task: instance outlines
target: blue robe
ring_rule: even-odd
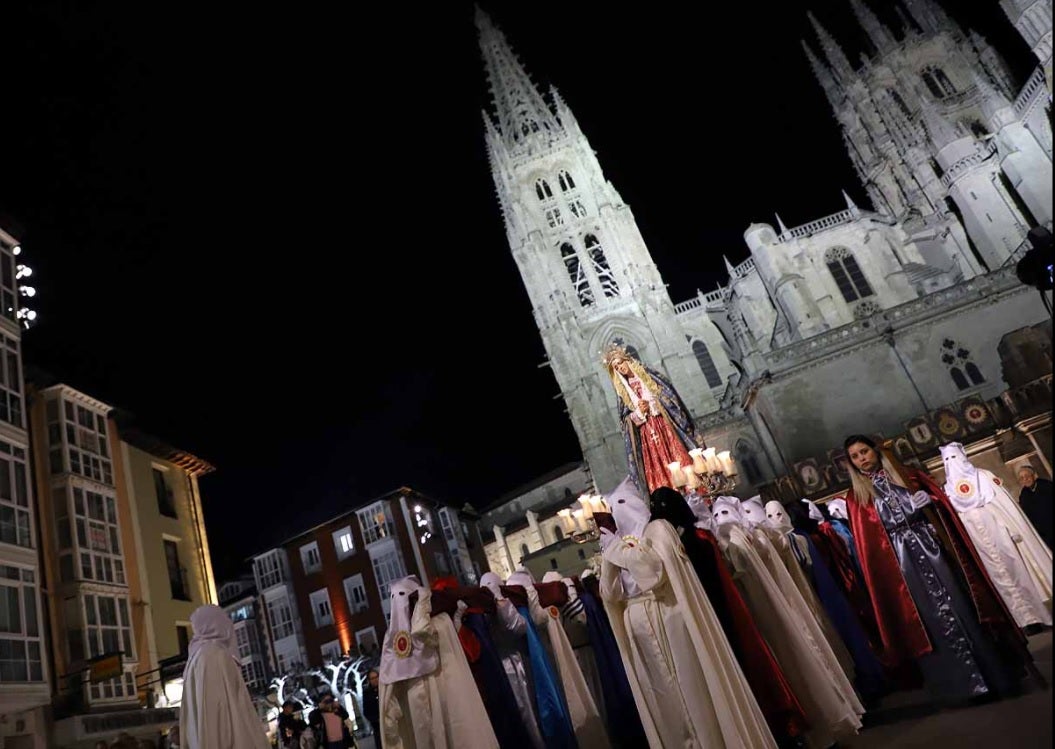
[[[608,735],[614,747],[644,747],[648,744],[633,695],[610,623],[601,604],[588,589],[581,593],[579,599],[583,604],[587,619],[587,627],[601,682],[606,711]]]
[[[532,743],[521,722],[519,708],[491,634],[490,624],[483,613],[466,613],[462,618],[463,626],[468,626],[480,643],[480,656],[477,662],[471,665],[474,675],[478,680],[478,687],[500,747],[515,749],[532,749]]]
[[[890,690],[882,666],[870,647],[867,635],[845,595],[821,557],[820,552],[806,533],[795,529],[796,535],[805,539],[808,545],[811,564],[806,571],[829,618],[849,651],[855,667],[855,686],[865,701],[877,698]],[[792,549],[797,548],[793,542]]]
[[[539,722],[547,748],[552,747],[556,749],[577,749],[577,742],[561,686],[560,680],[532,619],[528,606],[518,606],[517,610],[526,623],[526,635],[528,656],[535,693]]]

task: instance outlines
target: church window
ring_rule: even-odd
[[[579,303],[584,307],[591,306],[594,302],[593,294],[578,255],[571,243],[563,243],[561,247],[561,255],[574,288],[578,297]]]
[[[558,542],[564,539],[564,534],[562,528],[558,525],[559,526],[554,526],[553,530],[554,538],[555,542]]]
[[[612,343],[616,345],[621,346],[626,350],[628,354],[638,361],[642,361],[638,351],[635,346],[626,342],[622,337],[618,336],[612,339]]]
[[[847,303],[855,301],[860,298],[870,297],[875,294],[851,252],[843,247],[829,249],[825,254],[824,259],[844,299]]]
[[[921,71],[921,76],[925,84],[930,91],[936,98],[941,99],[956,93],[956,89],[944,71],[940,68],[932,66]]]
[[[553,207],[546,211],[546,215],[547,223],[551,229],[564,224],[564,220],[559,208]]]
[[[527,545],[523,543],[520,545],[521,557],[521,562],[529,553],[529,549]]]
[[[906,118],[911,118],[911,112],[903,99],[896,90],[891,89],[889,92],[891,98],[902,112]]]
[[[585,246],[599,280],[605,296],[610,298],[618,295],[619,291],[618,286],[604,253],[603,248],[595,235],[587,234],[584,239]]]
[[[561,190],[564,192],[575,188],[575,184],[570,174],[565,170],[561,170],[558,175],[558,179]]]
[[[540,201],[543,201],[553,197],[552,191],[547,181],[543,179],[538,179],[535,185],[537,196]]]
[[[984,383],[985,379],[979,368],[972,360],[970,352],[964,347],[959,345],[951,339],[945,338],[942,344],[941,353],[942,363],[948,367],[950,375],[958,390],[964,390],[974,385],[980,385]]]
[[[568,206],[571,213],[577,218],[585,218],[587,214],[585,207],[581,201],[577,199],[569,201]]]
[[[692,341],[692,349],[699,366],[704,375],[709,387],[719,387],[722,383],[719,373],[705,343],[699,340]]]
[[[856,305],[853,311],[854,318],[859,320],[867,318],[881,311],[882,308],[874,301],[869,300],[860,303]]]
[[[974,136],[980,138],[984,137],[989,134],[989,132],[985,125],[980,121],[976,119],[972,119],[967,123],[967,127]]]

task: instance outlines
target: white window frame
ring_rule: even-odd
[[[348,608],[353,615],[368,610],[369,606],[369,602],[364,578],[362,574],[358,574],[345,578],[343,582]],[[360,600],[357,600],[356,592],[361,590]]]
[[[354,538],[351,525],[349,525],[336,531],[332,534],[334,546],[338,560],[345,560],[356,552]]]
[[[103,647],[104,630],[116,630],[117,641],[125,661],[136,662],[135,645],[131,622],[131,609],[128,596],[92,592],[81,594],[82,614],[84,618],[84,632],[85,653],[88,658],[109,654]],[[101,599],[114,600],[115,624],[103,624],[102,619],[102,607],[98,604]],[[95,646],[93,647],[91,630],[94,630]]]
[[[46,678],[41,630],[42,624],[38,602],[36,572],[32,569],[4,565],[4,569],[0,571],[0,588],[13,588],[16,592],[17,610],[12,618],[17,620],[8,623],[19,631],[0,631],[0,640],[16,643],[20,647],[22,655],[21,659],[11,658],[4,661],[22,662],[26,670],[26,680],[5,679],[0,675],[0,683],[10,684],[31,684],[44,683]],[[27,613],[32,606],[35,634],[31,633]],[[39,675],[33,678],[33,662]]]
[[[267,602],[267,612],[272,631],[272,635],[275,641],[281,640],[296,634],[296,627],[289,600],[287,596],[281,596]]]
[[[254,563],[254,569],[256,574],[258,590],[263,591],[276,585],[286,582],[286,572],[281,555],[283,550],[277,549],[256,559]]]
[[[380,642],[377,637],[376,631],[376,627],[371,626],[356,631],[355,636],[355,643],[357,648],[362,654],[361,640],[361,636],[367,633],[369,633],[373,640],[373,643],[380,648]]]
[[[371,559],[373,569],[384,611],[388,616],[390,605],[390,584],[406,576],[406,567],[399,548],[393,544],[391,548]]]
[[[394,521],[389,502],[383,500],[356,512],[365,545],[369,546],[380,541],[394,537],[395,529]]]
[[[310,574],[321,570],[321,556],[319,547],[317,542],[313,541],[300,547],[300,554],[303,568],[305,573]],[[314,562],[312,557],[314,554]]]
[[[320,648],[321,655],[324,662],[328,659],[335,662],[339,660],[343,657],[343,650],[339,640],[335,639],[322,645]]]
[[[0,440],[0,460],[8,465],[9,485],[5,488],[10,498],[5,498],[0,493],[0,512],[7,512],[11,518],[14,531],[15,545],[26,548],[34,548],[35,529],[29,483],[25,449],[14,445],[4,440]]]
[[[311,593],[309,597],[311,607],[316,628],[332,625],[334,621],[332,605],[327,588],[322,588]]]

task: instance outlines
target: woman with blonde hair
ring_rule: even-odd
[[[951,702],[1016,693],[1026,668],[1035,673],[1024,639],[995,590],[947,496],[925,472],[905,467],[865,435],[852,435],[843,443],[852,466],[852,489],[847,496],[847,509],[864,578],[874,607],[881,640],[881,658],[889,668],[900,670],[914,662],[923,676],[924,686],[938,701]]]

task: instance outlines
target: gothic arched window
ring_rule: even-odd
[[[755,453],[751,446],[745,440],[739,440],[735,448],[736,460],[746,479],[750,484],[754,484],[761,480],[762,476]]]
[[[897,91],[890,88],[889,93],[891,98],[907,119],[912,117],[911,112],[903,99]]]
[[[609,266],[602,247],[596,236],[588,233],[584,238],[584,244],[591,261],[602,287],[605,297],[614,297],[618,295],[619,291],[618,285]]]
[[[543,179],[538,179],[535,184],[537,196],[540,201],[544,201],[553,197],[552,191],[547,181]]]
[[[951,339],[947,338],[942,342],[941,357],[942,363],[949,368],[949,373],[958,390],[965,390],[974,385],[984,384],[985,379],[977,365],[972,360],[971,354],[968,350]]]
[[[575,188],[575,184],[569,172],[565,170],[561,170],[558,175],[558,180],[562,191],[565,192]]]
[[[945,72],[940,67],[932,66],[921,71],[921,77],[927,87],[935,98],[941,99],[956,93],[957,91]]]
[[[521,562],[529,553],[529,549],[527,544],[523,543],[520,545],[521,557]]]
[[[561,255],[570,279],[576,292],[580,304],[584,307],[591,306],[594,302],[593,291],[589,288],[589,283],[575,248],[569,243],[565,242],[561,246]]]
[[[828,250],[825,254],[824,259],[844,299],[848,303],[873,295],[874,293],[852,253],[846,247],[836,247]]]
[[[699,340],[692,341],[692,349],[699,366],[704,375],[709,387],[719,387],[722,383],[721,378],[705,343]]]
[[[564,534],[562,528],[558,525],[553,527],[554,541],[558,542],[564,539]]]

